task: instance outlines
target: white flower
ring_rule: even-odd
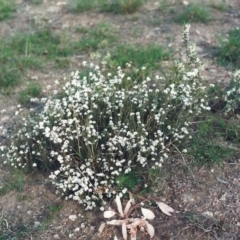
[[[75,221],[77,218],[77,216],[75,215],[69,215],[69,219],[72,221]]]

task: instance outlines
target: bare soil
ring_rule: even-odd
[[[189,168],[185,165],[183,160],[171,159],[166,165],[166,172],[160,177],[155,189],[154,197],[170,205],[177,211],[172,217],[168,217],[155,208],[153,210],[157,217],[151,222],[155,228],[156,234],[153,239],[170,240],[202,240],[206,239],[227,240],[240,240],[240,159],[236,157],[235,159],[229,159],[221,165],[210,170],[203,168]],[[21,233],[18,239],[50,240],[55,239],[70,239],[68,235],[74,233],[73,239],[84,240],[113,239],[113,232],[122,240],[120,229],[108,227],[100,237],[97,232],[101,222],[104,221],[102,213],[98,210],[91,212],[84,211],[83,207],[73,201],[65,201],[62,197],[55,194],[55,190],[52,186],[46,174],[34,174],[26,176],[23,192],[11,191],[0,197],[0,208],[2,212],[2,219],[6,220],[8,224],[4,231],[9,233],[9,238],[2,239],[13,239],[15,233]],[[150,0],[137,13],[130,15],[116,15],[109,13],[105,14],[95,10],[74,15],[63,2],[54,0],[44,0],[37,6],[30,1],[18,0],[17,11],[11,19],[0,22],[0,37],[5,38],[21,31],[28,31],[30,22],[37,19],[47,24],[55,31],[62,31],[70,39],[78,38],[80,34],[75,31],[76,27],[83,26],[90,28],[100,22],[106,22],[111,24],[119,31],[119,42],[139,43],[143,45],[151,43],[167,44],[177,50],[182,48],[181,37],[182,26],[172,21],[172,13],[165,14],[157,1]],[[227,83],[231,77],[231,69],[217,65],[213,52],[217,45],[216,35],[226,34],[228,30],[240,25],[240,2],[236,0],[229,0],[227,4],[228,8],[223,12],[213,8],[214,19],[207,24],[197,23],[192,24],[191,40],[196,43],[198,52],[205,66],[203,73],[205,80],[210,82]],[[70,71],[78,69],[82,60],[90,59],[90,55],[77,55],[70,58],[70,68],[66,70],[52,69],[50,66],[43,70],[28,72],[25,77],[25,81],[38,81],[44,86],[51,84],[56,80],[64,81]],[[10,127],[17,119],[13,117],[17,104],[17,93],[9,96],[0,94],[0,109],[7,109],[6,113],[1,119],[0,125]],[[4,183],[9,176],[7,168],[0,167],[0,182]],[[137,240],[149,239],[148,235],[143,232],[139,232]],[[172,1],[172,6],[182,7],[182,2]],[[51,206],[61,206],[61,210],[53,211]],[[73,221],[69,219],[69,215],[76,215],[77,219]],[[153,18],[158,20],[157,24],[150,23]],[[0,227],[0,240],[3,232]],[[78,226],[81,231],[76,231]]]

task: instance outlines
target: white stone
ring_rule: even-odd
[[[58,234],[54,234],[56,235],[53,235],[54,239],[60,239],[60,236]]]
[[[202,213],[203,216],[208,217],[213,217],[213,212],[207,211],[206,211]]]

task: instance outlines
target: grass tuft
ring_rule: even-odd
[[[16,5],[14,0],[1,0],[0,3],[0,21],[3,21],[4,20],[12,17],[12,13],[16,11]]]
[[[199,122],[195,131],[194,137],[189,148],[189,153],[193,158],[195,163],[200,166],[212,167],[216,164],[221,164],[223,161],[232,156],[237,152],[229,146],[229,143],[239,143],[240,139],[238,135],[239,128],[237,127],[237,123],[229,121],[220,116],[216,114],[207,115],[205,120]]]
[[[180,23],[197,22],[208,23],[211,19],[211,13],[209,9],[209,8],[204,5],[200,4],[190,4],[184,8],[183,12],[179,13],[175,18],[175,21]]]
[[[219,38],[219,42],[220,46],[218,49],[218,61],[220,64],[234,66],[232,67],[239,68],[240,68],[240,30],[239,28],[235,28],[235,29],[230,30],[227,35],[226,38]]]
[[[10,191],[15,190],[19,191],[20,192],[22,191],[25,183],[25,178],[24,174],[22,170],[14,169],[10,169],[11,173],[8,178],[9,179],[6,179],[3,186],[1,186],[0,191],[0,196],[5,194]]]
[[[18,98],[19,103],[24,104],[30,103],[31,98],[39,98],[42,92],[42,89],[40,84],[36,83],[29,83],[27,86],[27,88],[21,91],[20,90],[19,96],[19,100]]]
[[[211,0],[209,4],[210,7],[219,11],[223,11],[222,12],[226,11],[228,7],[226,3],[226,1],[222,0],[223,1]]]
[[[78,13],[79,13],[92,10],[96,5],[97,1],[95,0],[71,0],[70,3],[70,8],[73,12]]]
[[[135,12],[144,4],[145,0],[112,0],[114,1],[108,0],[100,0],[100,10],[104,12],[112,12],[118,14],[130,14]]]
[[[76,50],[86,52],[95,51],[101,48],[109,47],[112,43],[117,41],[117,37],[116,37],[114,29],[109,24],[103,23],[96,25],[93,29],[89,30],[83,28],[77,29],[84,34],[80,40],[79,42],[75,43],[74,47]]]

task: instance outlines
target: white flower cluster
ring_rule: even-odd
[[[232,79],[228,87],[227,88],[226,95],[225,93],[224,99],[226,102],[225,114],[233,113],[238,109],[239,112],[240,104],[240,100],[239,102],[240,96],[240,70],[236,70],[233,74]]]
[[[12,137],[12,144],[4,156],[12,166],[24,168],[29,167],[41,168],[48,167],[53,169],[50,176],[58,191],[65,195],[67,199],[73,199],[86,206],[86,210],[94,208],[99,200],[104,204],[104,197],[111,197],[117,193],[122,194],[126,193],[127,189],[119,189],[117,177],[137,170],[161,167],[164,160],[168,158],[170,144],[180,142],[189,135],[189,116],[198,114],[203,110],[209,110],[204,97],[204,88],[198,79],[199,75],[198,60],[194,57],[195,51],[191,48],[189,58],[195,59],[188,71],[185,63],[179,63],[178,68],[181,78],[169,84],[167,80],[159,77],[153,80],[148,77],[137,83],[132,78],[130,69],[124,72],[119,66],[115,74],[109,73],[102,73],[98,66],[84,62],[85,66],[89,68],[89,73],[81,78],[79,72],[71,73],[71,80],[65,84],[61,97],[55,96],[45,101],[43,111],[23,120],[21,129],[17,133],[16,137]],[[159,80],[164,82],[159,84]]]

